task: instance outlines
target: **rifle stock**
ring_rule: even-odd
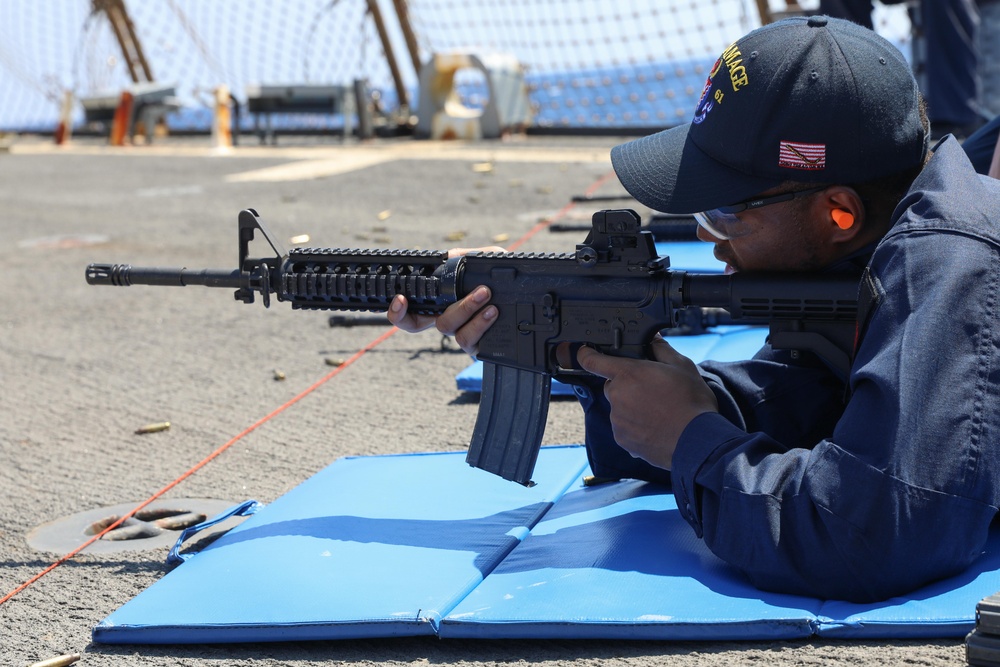
[[[481,284],[490,287],[499,317],[480,341],[478,357],[484,362],[483,392],[467,460],[469,464],[522,484],[530,484],[547,417],[551,377],[570,378],[584,372],[558,367],[553,350],[562,342],[582,342],[608,354],[644,359],[647,346],[657,332],[677,325],[685,308],[698,307],[728,310],[733,322],[770,325],[772,347],[814,352],[845,379],[851,367],[859,276],[850,274],[694,274],[669,269],[669,258],[657,256],[652,235],[641,229],[639,215],[628,209],[595,212],[587,239],[571,253],[476,252],[449,258],[448,252],[375,249],[303,248],[286,252],[254,210],[249,208],[239,213],[239,268],[232,270],[200,270],[132,267],[126,264],[90,264],[85,273],[89,285],[205,286],[235,288],[235,299],[252,304],[258,293],[267,307],[272,295],[298,309],[386,312],[394,296],[403,293],[415,313],[437,314]],[[271,250],[266,257],[250,257],[250,246],[258,231]]]

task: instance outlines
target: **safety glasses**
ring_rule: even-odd
[[[804,190],[784,193],[766,197],[759,197],[735,204],[693,214],[698,224],[715,237],[721,240],[730,240],[748,234],[752,229],[735,214],[740,212],[782,202],[790,201],[822,191],[829,186],[820,186]]]

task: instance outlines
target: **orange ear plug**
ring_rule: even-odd
[[[841,209],[834,209],[831,213],[832,218],[839,228],[846,230],[853,226],[855,220],[853,214],[848,211]]]

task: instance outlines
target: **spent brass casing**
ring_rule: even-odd
[[[171,424],[168,420],[164,422],[153,423],[142,426],[135,431],[136,434],[146,434],[164,431],[169,429]]]
[[[73,653],[51,658],[30,664],[29,667],[64,667],[80,660],[81,656],[79,653]]]

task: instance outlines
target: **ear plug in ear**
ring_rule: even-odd
[[[831,213],[832,218],[839,228],[846,230],[853,226],[855,220],[853,215],[848,211],[841,209],[834,209]]]

